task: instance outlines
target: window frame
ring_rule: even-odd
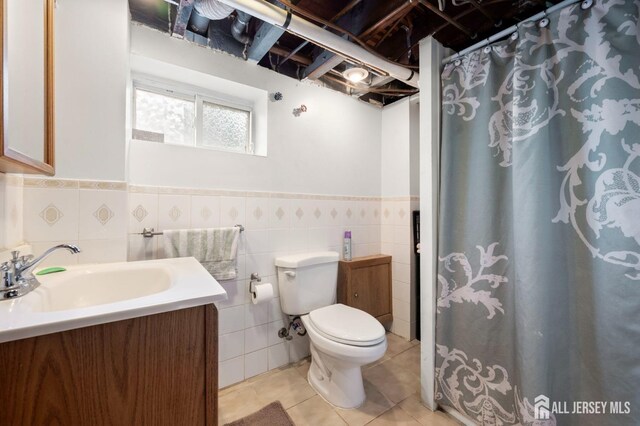
[[[138,90],[144,91],[185,101],[193,102],[195,111],[194,130],[195,137],[192,144],[177,144],[165,141],[161,143],[168,145],[203,149],[240,154],[256,155],[254,137],[254,108],[249,102],[238,100],[231,100],[217,93],[199,87],[143,76],[137,75],[132,77],[132,129],[136,129],[137,111],[136,95]],[[203,111],[205,102],[224,107],[247,112],[249,116],[248,137],[243,151],[234,150],[216,146],[203,146],[204,132],[204,120]]]

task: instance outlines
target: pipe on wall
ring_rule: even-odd
[[[289,32],[324,48],[329,51],[343,57],[348,61],[365,65],[380,74],[392,77],[418,89],[419,77],[418,73],[378,56],[339,36],[307,21],[263,0],[217,0],[228,6],[251,15],[261,20],[284,29]]]

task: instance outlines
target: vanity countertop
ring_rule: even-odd
[[[227,295],[222,286],[193,257],[157,260],[69,266],[66,271],[37,277],[41,285],[29,294],[16,299],[0,301],[0,343],[63,331],[199,306],[226,299]]]

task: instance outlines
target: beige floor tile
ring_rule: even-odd
[[[315,392],[307,382],[295,369],[291,368],[266,377],[255,382],[251,383],[250,387],[255,391],[258,396],[258,400],[264,405],[274,401],[279,400],[285,409],[287,409],[314,396]]]
[[[421,342],[419,340],[415,339],[411,340],[410,342],[413,346],[417,346],[421,344]]]
[[[367,399],[361,407],[349,410],[336,408],[336,411],[349,426],[361,426],[366,424],[386,411],[391,408],[394,404],[381,393],[368,381],[364,379],[364,385]]]
[[[393,359],[368,369],[363,370],[363,377],[368,380],[383,394],[394,403],[400,402],[419,390],[420,386],[420,381],[419,377],[413,373],[404,365],[394,363]]]
[[[388,333],[386,334],[388,346],[385,356],[392,357],[401,353],[415,346],[410,342],[403,338],[392,333]]]
[[[368,425],[373,426],[420,426],[420,424],[412,417],[398,406],[395,406],[368,424]]]
[[[220,397],[227,394],[235,392],[239,390],[248,386],[250,382],[246,381],[244,381],[227,387],[220,390],[219,391],[218,395]]]
[[[335,411],[331,405],[326,402],[318,395],[317,395],[287,410],[292,419],[297,426],[346,426],[346,424]]]
[[[258,399],[255,391],[250,387],[246,386],[236,390],[233,392],[228,392],[223,395],[219,395],[219,411],[218,409],[219,424],[222,425],[248,415],[260,409],[267,404],[262,404]]]
[[[441,411],[436,411],[434,412],[424,406],[419,398],[418,394],[415,394],[399,403],[399,406],[422,425],[429,426],[456,426],[461,424],[447,414]]]
[[[309,370],[311,363],[311,362],[310,358],[306,358],[294,364],[294,367],[302,377],[306,380],[307,378],[307,374]]]
[[[418,376],[420,376],[421,347],[415,346],[407,350],[392,358],[390,362],[400,365],[405,366],[409,371]]]

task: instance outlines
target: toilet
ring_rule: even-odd
[[[340,408],[356,408],[363,404],[366,398],[361,371],[362,366],[379,360],[386,353],[387,345],[384,327],[373,317],[364,311],[336,303],[338,264],[339,255],[335,252],[318,252],[280,257],[275,260],[278,274],[278,281],[281,307],[285,314],[300,317],[309,336],[312,361],[308,374],[308,382],[326,401]]]

